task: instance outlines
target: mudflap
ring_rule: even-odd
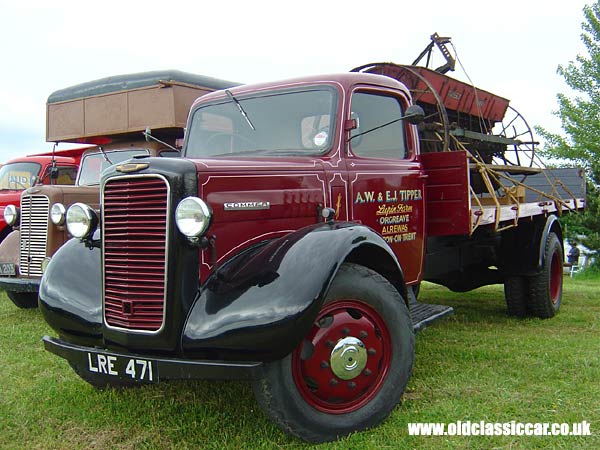
[[[444,305],[430,304],[419,302],[417,300],[412,289],[408,289],[409,303],[409,310],[414,331],[417,332],[422,330],[432,323],[438,320],[448,316],[454,313],[454,311],[452,307]]]

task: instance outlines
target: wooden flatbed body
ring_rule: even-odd
[[[576,169],[570,169],[577,173],[575,181],[568,186],[552,170],[525,168],[521,171],[515,166],[504,167],[479,163],[465,150],[429,153],[421,155],[427,178],[426,186],[427,198],[427,230],[429,236],[472,235],[478,227],[492,226],[496,232],[518,225],[520,220],[577,210],[585,208],[585,185],[583,174]],[[483,191],[473,188],[475,184],[487,187]],[[529,181],[533,174],[535,183]]]

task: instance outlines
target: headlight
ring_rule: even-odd
[[[88,237],[94,232],[98,224],[98,217],[94,210],[86,204],[80,203],[75,203],[68,208],[66,215],[66,221],[68,232],[74,237],[81,239]]]
[[[65,220],[65,210],[66,212],[64,205],[60,203],[56,203],[52,205],[50,212],[50,218],[53,224],[58,225],[63,225]]]
[[[10,204],[12,205],[7,205],[4,210],[4,219],[7,224],[11,226],[13,226],[18,223],[19,216],[19,212],[18,208],[14,205]]]
[[[41,269],[42,273],[45,273],[47,267],[51,259],[50,257],[46,257],[42,260],[41,265]]]
[[[175,217],[177,226],[181,233],[188,237],[197,237],[203,234],[207,229],[210,224],[212,214],[208,205],[202,200],[196,197],[187,197],[180,202],[176,208]]]

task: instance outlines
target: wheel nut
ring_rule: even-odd
[[[365,376],[369,376],[373,373],[372,372],[371,370],[367,368],[367,370],[366,368],[363,373]]]
[[[332,378],[329,383],[332,386],[336,386],[338,383],[338,381],[334,378]]]
[[[329,368],[329,363],[325,361],[321,361],[320,366],[320,367],[324,369]]]
[[[357,388],[356,387],[356,383],[354,382],[349,382],[348,384],[348,388],[351,389]]]
[[[372,356],[376,355],[377,352],[376,351],[374,348],[370,348],[368,349],[368,353],[371,357]]]
[[[345,327],[341,330],[341,331],[344,336],[348,336],[350,333],[350,332],[349,328]]]
[[[334,347],[334,343],[330,340],[327,340],[325,344],[326,344],[327,347],[332,348]]]
[[[368,334],[367,332],[363,330],[359,334],[360,338],[363,339],[367,338]]]

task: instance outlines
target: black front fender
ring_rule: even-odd
[[[389,260],[399,278],[402,272],[394,255],[382,238],[369,228],[357,224],[344,223],[335,225],[323,224],[307,227],[238,255],[218,269],[202,287],[186,322],[182,337],[182,347],[186,357],[249,360],[272,360],[281,358],[292,351],[307,333],[321,306],[330,285],[342,263],[348,259],[355,260],[357,254],[372,255],[376,254]],[[360,251],[372,247],[376,252]]]
[[[41,281],[39,293],[41,311],[48,324],[62,336],[69,335],[74,342],[89,345],[100,344],[102,340],[101,252],[99,248],[89,248],[77,239],[70,239],[55,253],[47,267]]]

